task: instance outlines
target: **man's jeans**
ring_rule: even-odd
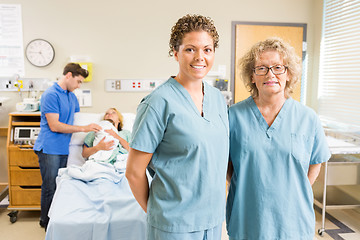
[[[40,222],[46,228],[49,221],[48,212],[55,192],[56,186],[56,178],[58,174],[58,169],[66,167],[68,155],[58,155],[46,154],[41,151],[34,151],[38,156],[40,170],[42,178],[41,195],[41,211]]]

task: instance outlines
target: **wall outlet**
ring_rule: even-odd
[[[15,80],[11,78],[6,78],[2,77],[1,79],[0,77],[0,91],[18,91],[20,88],[20,91],[30,91],[35,90],[42,91],[46,90],[49,86],[50,80],[45,78],[23,78],[16,80]]]
[[[142,79],[136,79],[138,80],[130,79],[106,79],[105,82],[105,90],[109,92],[145,92],[154,90],[157,87],[162,84],[166,80],[162,80],[154,79],[156,80]]]

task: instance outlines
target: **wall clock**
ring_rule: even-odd
[[[37,67],[44,67],[48,65],[53,61],[55,56],[55,52],[53,46],[47,41],[43,39],[35,39],[31,41],[30,41],[26,47],[26,52],[25,50],[26,57],[31,64]]]

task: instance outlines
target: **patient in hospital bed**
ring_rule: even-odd
[[[98,132],[92,132],[88,133],[84,140],[84,144],[82,154],[83,157],[96,162],[110,163],[114,165],[117,169],[125,169],[126,165],[126,161],[129,148],[129,143],[131,135],[130,131],[122,129],[123,125],[123,116],[115,108],[111,108],[106,111],[103,119],[105,119],[98,124],[102,127],[102,130]]]
[[[115,138],[105,130],[113,130],[117,131],[112,120],[111,119],[101,121],[98,125],[101,127],[101,130],[97,132],[92,132],[85,137],[84,146],[88,149],[92,147],[98,150],[89,156],[86,156],[89,154],[85,154],[83,149],[82,156],[88,159],[101,162],[105,162],[113,164],[116,160],[116,156],[118,152],[116,148],[119,143],[119,140]]]
[[[115,182],[120,182],[123,176],[118,174],[125,172],[129,146],[129,142],[131,135],[130,131],[122,129],[123,125],[123,117],[120,112],[118,112],[116,108],[111,108],[106,111],[103,120],[98,123],[102,128],[102,130],[95,132],[89,132],[84,139],[82,154],[86,161],[82,166],[69,166],[65,169],[61,169],[58,174],[61,176],[66,175],[70,177],[84,181],[92,181],[95,179],[106,178]]]
[[[127,180],[124,175],[129,146],[130,134],[135,115],[131,113],[120,114],[115,108],[110,108],[101,120],[100,114],[82,113],[75,115],[75,121],[81,121],[80,125],[92,121],[98,123],[103,129],[101,134],[90,133],[73,135],[70,145],[70,151],[67,168],[60,169],[57,181],[57,189],[49,213],[50,220],[45,240],[69,240],[88,239],[131,240],[146,239],[146,215],[136,201],[129,187]],[[123,166],[118,166],[119,161]]]

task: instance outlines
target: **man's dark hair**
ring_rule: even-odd
[[[65,67],[63,73],[63,75],[65,75],[69,72],[71,72],[73,77],[79,76],[80,75],[85,78],[88,77],[89,73],[86,69],[82,68],[78,63],[68,63]]]

